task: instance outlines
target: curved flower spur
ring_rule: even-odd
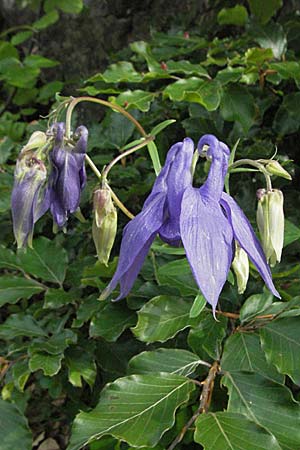
[[[247,218],[232,197],[223,192],[225,178],[227,171],[230,152],[227,146],[212,135],[205,135],[198,142],[199,155],[208,157],[212,162],[206,182],[199,189],[192,186],[191,166],[193,154],[193,143],[188,137],[181,143],[176,144],[169,150],[165,164],[154,185],[151,193],[147,199],[142,210],[124,229],[119,261],[116,273],[107,288],[102,293],[99,299],[105,299],[116,287],[120,283],[120,294],[116,301],[128,295],[157,232],[166,243],[177,245],[182,241],[194,277],[206,301],[212,305],[214,315],[220,293],[226,281],[233,258],[233,244],[235,239],[257,268],[269,289],[275,296],[280,297],[274,286],[269,268],[261,246]]]

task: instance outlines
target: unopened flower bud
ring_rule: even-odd
[[[291,175],[281,166],[279,162],[274,160],[270,160],[266,165],[265,167],[266,169],[270,175],[274,175],[290,180],[292,179]]]
[[[93,240],[96,248],[99,261],[107,266],[112,248],[113,246],[117,230],[117,211],[113,203],[109,189],[105,188],[95,190],[93,199],[94,209],[94,217],[92,229]]]
[[[247,254],[238,244],[239,243],[235,242],[235,255],[234,259],[232,263],[232,267],[237,279],[238,292],[239,294],[243,294],[246,289],[249,276],[249,262]]]
[[[267,191],[264,189],[259,189],[257,192],[258,201],[257,216],[257,222],[265,255],[272,268],[277,262],[280,262],[283,245],[284,233],[284,226],[283,195],[281,191],[277,189],[272,189],[272,191]]]

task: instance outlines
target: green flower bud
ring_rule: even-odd
[[[41,131],[36,131],[30,136],[29,140],[25,146],[23,147],[22,152],[25,151],[26,151],[39,148],[44,146],[45,145],[47,141],[47,134]]]
[[[234,259],[232,263],[232,267],[237,279],[238,292],[239,294],[243,294],[246,289],[249,276],[249,262],[247,254],[238,244],[239,243],[235,242],[235,255]]]
[[[94,217],[92,229],[93,240],[96,248],[99,261],[107,266],[112,248],[113,246],[117,230],[117,211],[113,203],[109,189],[105,188],[95,190],[93,199],[94,209]]]
[[[276,262],[280,262],[283,245],[284,233],[284,226],[283,195],[281,191],[277,189],[272,189],[272,191],[267,191],[264,189],[259,189],[257,192],[258,201],[257,216],[257,222],[265,255],[268,261],[272,267],[275,266]]]
[[[274,175],[290,180],[292,179],[291,175],[281,166],[279,162],[274,160],[270,160],[266,165],[265,167],[266,169],[270,175]]]

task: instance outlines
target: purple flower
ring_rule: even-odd
[[[24,247],[28,244],[32,248],[32,240],[34,225],[41,216],[49,209],[50,199],[49,191],[47,187],[47,171],[44,162],[38,157],[36,152],[32,150],[21,152],[17,161],[14,176],[14,183],[11,200],[12,213],[14,234],[16,239],[18,248]]]
[[[206,182],[199,188],[195,188],[190,184],[185,191],[182,200],[180,222],[180,229],[181,237],[192,272],[199,287],[207,302],[211,304],[214,312],[222,289],[226,281],[233,257],[233,238],[243,248],[258,270],[269,289],[275,296],[280,297],[273,283],[271,273],[261,246],[247,218],[232,197],[223,192],[224,181],[228,166],[229,148],[212,135],[204,135],[198,143],[199,154],[203,153],[203,145],[209,145],[207,155],[212,162]]]
[[[78,127],[75,132],[75,136],[78,140],[74,148],[64,144],[64,138],[65,128],[63,123],[55,123],[52,128],[55,138],[54,148],[50,154],[50,158],[52,163],[51,188],[51,212],[55,221],[59,227],[63,227],[68,219],[68,215],[75,212],[79,208],[81,190],[85,187],[86,180],[85,165],[84,165],[88,134],[88,130],[83,126]]]
[[[119,260],[117,269],[110,283],[102,293],[101,299],[105,299],[116,287],[119,282],[120,285],[120,294],[117,300],[126,296],[131,289],[152,243],[158,232],[164,241],[178,245],[180,238],[179,220],[180,214],[182,195],[187,186],[191,184],[192,178],[190,170],[194,149],[194,145],[191,139],[187,138],[183,141],[172,146],[168,153],[165,164],[155,182],[152,190],[145,202],[142,211],[132,220],[124,228]]]

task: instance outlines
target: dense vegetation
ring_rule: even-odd
[[[122,450],[143,447],[157,450],[186,449],[300,449],[300,407],[299,403],[300,365],[298,358],[300,342],[300,246],[299,154],[300,102],[300,17],[292,3],[283,7],[280,0],[233,2],[217,2],[199,27],[192,25],[186,30],[177,27],[161,32],[153,31],[148,41],[138,41],[112,55],[108,68],[84,81],[56,79],[56,69],[61,62],[47,57],[47,47],[40,49],[35,45],[37,37],[59,24],[61,14],[84,15],[87,9],[80,0],[25,1],[25,8],[41,11],[36,22],[4,30],[0,42],[1,115],[0,120],[0,184],[1,188],[0,305],[1,450],[59,449]],[[196,143],[203,134],[213,134],[235,151],[234,160],[277,160],[292,177],[292,181],[272,174],[272,184],[284,194],[285,230],[282,260],[272,268],[274,284],[281,296],[281,301],[271,296],[252,263],[247,289],[239,295],[235,274],[231,271],[220,297],[215,321],[210,307],[199,293],[182,247],[174,248],[156,238],[130,295],[117,303],[98,300],[116,270],[122,233],[128,218],[118,209],[118,231],[108,266],[97,261],[92,235],[93,211],[92,193],[101,183],[87,164],[87,184],[81,196],[81,217],[70,216],[65,232],[53,228],[51,215],[47,213],[35,224],[33,248],[16,250],[12,228],[10,202],[15,164],[20,151],[35,130],[46,131],[55,121],[64,121],[66,108],[70,103],[70,84],[73,97],[90,96],[109,101],[109,108],[83,100],[71,115],[73,130],[83,123],[89,130],[88,155],[99,170],[132,145],[143,144],[143,137],[148,136],[149,143],[116,164],[109,173],[108,184],[120,200],[134,214],[139,214],[171,145],[188,136]],[[256,231],[257,189],[265,188],[265,176],[256,168],[245,164],[229,172],[225,185],[242,208]],[[209,162],[198,161],[193,184],[198,187],[205,182],[209,168]]]

